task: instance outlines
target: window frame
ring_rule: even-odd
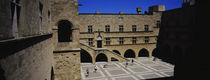
[[[132,25],[132,32],[136,32],[136,25]]]
[[[136,44],[137,40],[137,38],[136,37],[132,37],[132,44]]]
[[[88,45],[92,47],[93,47],[93,38],[88,38]]]
[[[122,37],[119,38],[119,43],[120,45],[124,44],[124,38]]]
[[[149,37],[147,36],[144,37],[144,42],[147,43],[149,43]]]
[[[106,42],[105,40],[106,45],[110,45],[111,43],[111,39],[109,38],[105,38]]]
[[[144,25],[144,31],[149,31],[149,25]]]
[[[123,25],[119,25],[119,32],[124,32],[124,30]]]
[[[92,25],[88,25],[88,33],[92,33],[93,32],[92,27]]]
[[[105,32],[110,32],[110,25],[105,25]]]

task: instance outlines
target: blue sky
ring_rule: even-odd
[[[143,14],[145,10],[148,11],[148,7],[154,5],[165,5],[167,11],[168,10],[176,8],[180,8],[182,3],[182,0],[78,0],[80,4],[83,4],[83,6],[79,6],[79,13],[95,13],[96,11],[100,11],[102,13],[119,13],[119,11],[123,11],[125,13],[137,13],[136,10],[137,7],[141,7],[142,9]]]

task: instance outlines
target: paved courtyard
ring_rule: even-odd
[[[170,64],[164,62],[158,59],[156,59],[156,61],[151,60],[154,58],[141,57],[138,59],[134,59],[134,63],[129,62],[127,67],[125,67],[125,62],[122,63],[118,62],[113,62],[112,60],[112,63],[107,65],[107,67],[105,68],[103,68],[104,64],[108,64],[106,62],[98,62],[96,63],[97,69],[98,69],[96,73],[92,72],[94,71],[94,67],[95,65],[88,63],[82,63],[81,66],[81,70],[82,80],[132,80],[149,79],[153,78],[168,77],[173,76],[173,70],[174,66]],[[86,76],[86,71],[87,67],[89,71],[89,76]]]

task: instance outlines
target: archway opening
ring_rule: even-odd
[[[92,57],[91,56],[86,50],[82,49],[81,48],[80,57],[81,63],[92,63]]]
[[[58,22],[58,42],[71,42],[72,40],[72,26],[73,26],[71,22],[67,20],[62,20]]]
[[[133,50],[129,49],[125,51],[124,57],[127,58],[135,58],[135,52]]]
[[[114,50],[112,51],[118,54],[121,55],[119,51],[117,50]]]
[[[139,55],[137,56],[142,57],[149,57],[149,53],[148,50],[147,50],[144,48],[139,51]]]
[[[97,54],[96,61],[97,62],[107,62],[108,60],[106,55],[102,53],[101,52],[98,56]]]

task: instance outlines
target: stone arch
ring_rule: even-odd
[[[49,80],[54,80],[54,71],[52,66],[51,71],[51,79]]]
[[[81,63],[83,62],[87,63],[85,62],[90,63],[88,62],[92,63],[92,59],[93,60],[91,55],[90,54],[90,53],[83,49],[81,49],[80,53],[80,57]]]
[[[138,54],[138,57],[149,57],[149,51],[146,49],[144,48],[140,50]]]
[[[72,29],[73,25],[70,21],[66,20],[60,20],[58,23],[58,42],[71,42],[72,40]]]
[[[96,62],[105,62],[103,61],[108,62],[108,57],[103,53],[101,53],[97,55],[96,58]]]
[[[125,51],[124,56],[126,58],[135,58],[135,52],[131,49],[129,49]]]
[[[120,55],[122,54],[117,50],[114,50],[112,51],[116,53]]]
[[[158,49],[156,48],[154,48],[152,52],[152,56],[155,57],[159,56],[158,55]]]

